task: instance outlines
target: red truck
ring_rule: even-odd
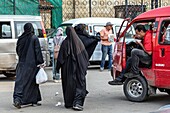
[[[117,39],[113,55],[113,69],[112,74],[113,78],[117,77],[121,71],[125,68],[127,59],[129,56],[132,49],[136,47],[135,43],[133,43],[133,38],[131,37],[135,34],[130,34],[130,37],[128,32],[132,28],[132,26],[136,26],[138,24],[144,24],[147,29],[151,29],[153,31],[152,36],[152,42],[153,48],[152,57],[152,61],[150,64],[140,65],[140,75],[142,76],[131,78],[127,78],[124,83],[123,86],[124,93],[128,100],[138,102],[146,100],[148,96],[152,94],[156,94],[156,90],[170,94],[170,6],[166,7],[163,7],[148,11],[139,15],[126,25],[126,29],[122,32],[121,28],[120,29],[118,34],[117,35]],[[124,22],[128,21],[130,20],[125,18]],[[128,39],[132,39],[130,42],[126,41]],[[121,27],[123,27],[124,23],[123,22]]]

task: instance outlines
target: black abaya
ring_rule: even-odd
[[[75,28],[75,30],[78,36],[84,45],[89,57],[89,59],[90,59],[97,45],[100,40],[100,37],[95,36],[91,36],[86,32],[85,25],[83,24],[78,24]]]
[[[39,101],[41,101],[41,97],[40,93],[39,86],[36,82],[35,77],[39,69],[37,66],[38,65],[44,63],[43,58],[38,38],[34,35],[34,31],[33,27],[31,23],[27,23],[24,27],[24,32],[19,38],[17,42],[17,45],[16,50],[19,57],[19,61],[17,65],[16,72],[16,76],[14,92],[13,96],[14,100],[14,104],[16,101],[20,103],[20,105],[32,104],[36,104]]]
[[[57,61],[57,65],[56,69],[58,72],[61,67],[61,71],[62,83],[63,91],[65,106],[67,108],[72,107],[77,104],[83,106],[84,101],[86,94],[86,78],[85,78],[88,65],[88,55],[83,44],[75,32],[73,27],[67,27],[66,32],[67,36],[66,38],[63,42],[60,49],[59,54]]]

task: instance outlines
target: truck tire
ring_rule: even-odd
[[[145,81],[144,77],[140,76],[139,77],[131,78],[127,78],[125,82],[123,87],[124,93],[128,100],[135,102],[140,102],[146,100],[146,99],[149,95],[148,94],[148,86],[146,80]]]

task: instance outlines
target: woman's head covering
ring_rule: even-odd
[[[69,40],[69,43],[72,43],[70,45],[74,48],[76,48],[76,49],[76,53],[77,51],[78,53],[82,51],[82,50],[86,49],[85,48],[83,44],[76,33],[73,27],[67,27],[66,30],[66,36],[67,34],[66,40]],[[78,52],[78,51],[79,50],[80,51]],[[80,48],[78,49],[77,48]]]
[[[61,37],[58,37],[57,36],[62,36],[63,34],[63,30],[60,26],[57,30],[56,36],[58,39],[59,38]]]
[[[73,28],[75,29],[75,30],[77,34],[86,35],[84,36],[89,36],[88,32],[86,30],[86,25],[84,24],[79,24]]]
[[[85,24],[79,24],[76,26],[75,27],[76,32],[78,30],[82,31],[85,30],[86,26]]]
[[[57,30],[57,32],[53,39],[54,44],[57,45],[61,45],[61,44],[64,39],[63,34],[63,30],[60,26]]]
[[[24,26],[24,31],[26,34],[33,33],[34,35],[34,29],[32,24],[30,23],[26,23]]]
[[[24,31],[22,35],[18,38],[16,50],[18,55],[20,56],[20,52],[21,54],[25,46],[28,46],[24,44],[27,44],[25,43],[29,44],[28,43],[30,40],[30,39],[34,34],[34,29],[32,24],[30,23],[26,23],[24,26]]]
[[[78,36],[84,45],[88,54],[89,58],[90,59],[97,45],[100,38],[99,36],[99,38],[94,36],[90,36],[86,30],[86,25],[84,24],[79,24],[74,28]]]
[[[67,56],[71,55],[73,57],[71,58],[78,61],[80,60],[76,58],[79,58],[76,56],[84,56],[85,59],[87,59],[83,61],[88,61],[88,55],[82,42],[77,35],[73,27],[67,27],[66,30],[66,34],[67,36],[63,42],[60,48],[59,57],[58,55],[58,59],[62,64],[66,58],[67,60]]]

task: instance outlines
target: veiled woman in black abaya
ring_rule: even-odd
[[[78,36],[84,45],[89,57],[89,59],[90,59],[97,45],[100,40],[100,37],[96,36],[90,36],[86,30],[85,26],[86,28],[86,25],[84,24],[77,24],[79,25],[75,26],[75,28],[74,28]]]
[[[13,105],[18,108],[21,108],[21,105],[34,104],[35,104],[39,105],[37,101],[41,101],[41,97],[40,93],[39,86],[36,82],[35,77],[39,70],[40,69],[36,66],[43,63],[43,57],[41,51],[40,44],[38,39],[34,34],[34,29],[31,23],[26,23],[24,26],[24,33],[18,38],[16,50],[17,54],[19,58],[19,61],[17,65],[16,72],[16,76],[14,92],[13,97],[14,104]]]
[[[66,38],[63,42],[60,49],[57,61],[56,71],[57,70],[58,72],[61,67],[61,74],[63,91],[65,106],[67,108],[73,107],[73,109],[78,110],[83,110],[83,106],[85,97],[87,92],[86,89],[86,73],[88,65],[88,55],[83,44],[75,32],[75,31],[73,27],[67,27],[66,32],[67,37]]]

